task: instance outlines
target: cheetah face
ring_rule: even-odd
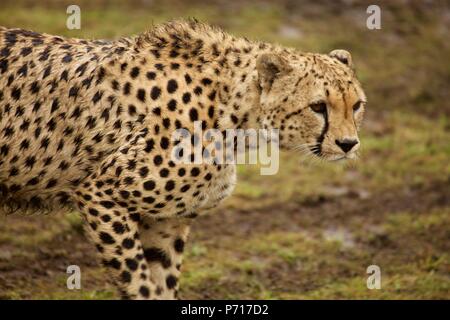
[[[343,50],[336,50],[327,55],[318,55],[308,54],[297,57],[285,57],[275,54],[266,54],[259,57],[257,61],[257,66],[259,82],[261,88],[260,105],[262,112],[260,123],[263,128],[270,129],[278,128],[280,133],[280,148],[288,150],[297,150],[305,154],[331,161],[356,158],[360,143],[358,136],[358,130],[362,121],[366,99],[360,84],[355,76],[350,54]]]

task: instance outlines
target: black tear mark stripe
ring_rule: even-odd
[[[327,112],[323,114],[325,123],[321,133],[319,137],[317,139],[317,143],[318,147],[313,149],[313,151],[315,154],[320,156],[322,151],[322,144],[329,127],[328,116],[328,110]]]

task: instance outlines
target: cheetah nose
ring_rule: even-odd
[[[335,142],[343,151],[347,153],[348,152],[357,144],[358,144],[358,141],[353,139],[345,139],[341,140],[335,140]]]

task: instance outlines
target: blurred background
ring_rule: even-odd
[[[348,0],[326,1],[279,0],[255,1],[211,0],[207,1],[143,0],[114,1],[98,0],[68,1],[0,0],[0,25],[73,37],[94,38],[114,38],[138,34],[161,22],[180,17],[192,17],[222,27],[225,31],[252,39],[278,43],[305,51],[325,53],[338,48],[350,50],[369,102],[362,132],[362,155],[357,164],[343,165],[304,162],[298,154],[282,154],[279,174],[261,177],[258,166],[239,166],[239,181],[235,194],[211,215],[196,221],[188,244],[181,282],[181,299],[188,299],[450,299],[450,87],[450,6],[448,1],[358,1]],[[0,299],[113,299],[117,296],[97,260],[95,250],[85,238],[80,217],[74,212],[62,212],[55,215],[13,216],[0,215]],[[82,290],[66,289],[66,267],[73,264],[80,266],[82,274]],[[379,265],[382,273],[382,290],[369,290],[366,286],[368,265]],[[381,30],[369,30],[366,26],[368,4],[378,4],[381,8]],[[81,7],[81,30],[68,30],[66,9],[72,3]]]

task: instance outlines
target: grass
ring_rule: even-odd
[[[267,2],[263,5],[244,2],[228,5],[196,2],[190,5],[177,2],[153,2],[150,8],[125,7],[121,1],[116,5],[100,6],[98,1],[87,1],[82,4],[82,30],[65,29],[65,5],[55,1],[48,5],[33,4],[32,12],[24,0],[6,3],[0,12],[0,24],[74,37],[113,38],[139,33],[156,23],[177,17],[192,17],[221,26],[234,34],[260,40],[276,42],[309,51],[326,52],[336,48],[345,48],[351,51],[361,80],[367,92],[369,103],[366,121],[361,134],[363,149],[359,162],[342,165],[307,162],[299,155],[281,154],[279,174],[261,177],[258,165],[238,167],[239,182],[234,195],[212,214],[197,222],[188,245],[181,283],[181,297],[196,299],[215,298],[240,299],[450,299],[449,259],[450,213],[448,195],[450,176],[450,112],[448,82],[450,76],[449,47],[440,13],[429,9],[417,11],[414,7],[399,7],[393,4],[383,9],[383,29],[369,32],[365,27],[364,7],[350,6],[347,11],[335,14],[323,6],[316,14],[308,14],[309,7],[285,9],[284,2]],[[117,296],[95,258],[95,252],[85,238],[81,219],[77,214],[60,214],[55,216],[35,217],[0,216],[0,299],[111,299]],[[66,267],[71,264],[81,265],[82,273],[82,290],[66,290]],[[368,290],[366,268],[373,263],[382,269],[382,290]],[[286,28],[296,32],[285,34]]]

